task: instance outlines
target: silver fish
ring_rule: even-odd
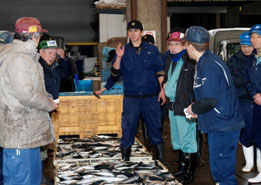
[[[57,184],[60,185],[74,185],[78,183],[78,181],[74,180],[70,180],[66,181],[63,181]]]

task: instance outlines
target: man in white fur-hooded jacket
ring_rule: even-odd
[[[0,146],[3,147],[3,164],[4,184],[35,185],[41,185],[42,165],[41,167],[40,146],[46,145],[55,141],[54,131],[52,125],[48,112],[54,110],[57,106],[49,96],[45,89],[43,77],[43,70],[38,61],[39,57],[36,50],[40,38],[40,34],[43,30],[38,19],[30,17],[22,17],[16,21],[15,30],[15,38],[13,43],[7,44],[0,48],[0,131]]]

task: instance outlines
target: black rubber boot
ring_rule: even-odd
[[[205,165],[204,159],[203,161],[201,154],[202,148],[202,135],[198,129],[197,132],[197,137],[196,135],[197,139],[196,137],[197,141],[197,146],[198,150],[196,154],[196,164],[199,168],[200,167]]]
[[[122,159],[125,161],[129,161],[130,159],[131,150],[131,146],[129,147],[122,147],[121,145],[121,149]]]
[[[180,165],[182,158],[182,154],[181,150],[175,150],[177,156],[175,160],[173,160],[172,164],[175,165]]]
[[[167,163],[168,162],[164,161],[163,157],[164,159],[163,155],[164,151],[164,144],[159,144],[155,146],[155,159],[160,161],[161,162],[165,165],[167,165]]]
[[[181,183],[184,184],[189,184],[193,182],[194,180],[194,169],[193,165],[192,156],[194,154],[186,153],[184,155],[185,159],[184,157],[185,165],[184,172],[180,180]]]
[[[185,157],[183,152],[181,151],[178,152],[179,156],[179,165],[177,171],[176,171],[172,174],[176,177],[180,176],[184,174],[185,166]]]

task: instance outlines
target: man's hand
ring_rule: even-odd
[[[120,43],[119,43],[116,48],[116,53],[118,58],[119,56],[121,58],[124,54],[124,49],[125,49],[123,45]]]
[[[117,46],[116,50],[116,54],[117,56],[113,65],[113,68],[117,70],[121,69],[120,68],[120,65],[122,57],[124,54],[124,47],[120,42]]]
[[[187,108],[188,113],[190,114],[192,118],[197,118],[197,114],[194,114],[192,110],[192,104],[194,103],[190,104]]]
[[[163,88],[162,87],[158,97],[158,101],[159,103],[162,99],[162,101],[161,105],[164,105],[166,101],[166,99],[165,92]]]
[[[57,53],[60,57],[60,58],[64,59],[65,57],[65,53],[63,49],[59,48],[57,49]]]
[[[98,95],[101,95],[106,89],[105,87],[101,89],[94,92]]]
[[[58,107],[58,104],[54,102],[53,98],[49,97],[51,99],[49,100],[53,100],[52,101],[54,105],[53,111],[54,109],[55,111]]]
[[[257,105],[261,105],[261,97],[260,93],[257,93],[254,97],[254,101]]]

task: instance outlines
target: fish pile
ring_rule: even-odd
[[[57,164],[57,176],[55,180],[57,185],[66,185],[70,184],[79,185],[103,185],[112,184],[116,185],[123,184],[131,184],[154,185],[180,185],[180,183],[163,167],[156,161],[146,162],[130,162],[122,161],[120,162],[108,162],[96,164],[76,163],[68,163],[64,162]]]
[[[56,154],[55,161],[60,160],[67,160],[72,159],[70,160],[87,159],[96,159],[100,158],[109,159],[116,159],[121,160],[120,140],[119,138],[110,136],[101,135],[91,138],[86,138],[82,139],[76,138],[69,138],[59,139],[56,146]],[[131,159],[137,157],[143,157],[144,160],[152,160],[152,156],[148,152],[145,147],[136,140],[132,146]]]

